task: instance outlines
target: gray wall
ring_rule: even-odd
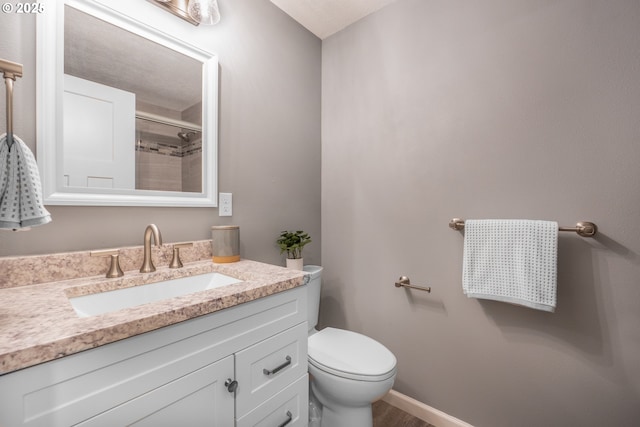
[[[388,346],[399,360],[395,389],[476,426],[640,426],[640,190],[640,3],[636,0],[487,0],[480,2],[440,0],[400,0],[322,42],[322,260],[325,268],[321,323],[364,332]],[[602,230],[597,239],[583,239],[572,233],[561,233],[559,244],[557,312],[552,314],[496,302],[469,299],[461,293],[462,234],[448,229],[448,220],[453,217],[553,219],[566,226],[581,220],[593,220]],[[432,285],[432,294],[393,288],[399,275],[408,275],[415,284]]]
[[[239,224],[241,229],[241,253],[243,257],[283,265],[275,240],[283,229],[305,229],[316,239],[304,251],[308,263],[320,263],[320,102],[321,42],[267,0],[237,0],[220,2],[222,21],[214,27],[195,27],[144,1],[108,1],[111,6],[126,10],[133,5],[142,11],[141,20],[217,54],[220,62],[219,143],[219,191],[233,193],[233,218],[220,218],[215,208],[48,207],[54,219],[51,224],[24,233],[0,232],[0,257],[142,244],[142,237],[145,225],[154,221],[160,228],[166,242],[210,238],[210,226],[222,224]],[[35,150],[35,16],[4,14],[0,16],[0,57],[25,64],[25,76],[16,83],[15,115],[15,132]],[[4,101],[1,101],[0,114],[4,121]]]

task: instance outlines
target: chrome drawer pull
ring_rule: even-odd
[[[271,375],[278,373],[278,372],[286,367],[291,364],[291,357],[287,355],[286,357],[286,361],[282,364],[272,370],[264,369],[263,370],[264,375],[270,376]]]
[[[288,418],[284,423],[283,423],[278,426],[279,427],[283,427],[289,424],[293,419],[292,413],[289,411],[288,410],[286,414]]]

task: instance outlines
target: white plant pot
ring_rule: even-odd
[[[290,269],[303,271],[303,258],[293,259],[287,258],[286,261],[286,267]]]

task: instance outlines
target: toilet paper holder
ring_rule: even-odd
[[[401,287],[423,291],[430,293],[431,291],[431,286],[427,287],[421,286],[411,285],[409,277],[405,276],[401,276],[395,283],[395,287],[399,288]]]

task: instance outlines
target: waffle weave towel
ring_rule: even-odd
[[[557,245],[558,223],[549,221],[525,220],[465,220],[465,229],[463,265],[463,291],[469,297],[488,299],[517,304],[553,313],[556,305],[557,270]]]
[[[0,138],[0,229],[10,229],[17,230],[48,223],[51,219],[49,212],[44,208],[41,187],[41,183],[35,158],[26,144],[18,136],[13,135],[13,145],[9,147],[6,134],[2,134]]]

